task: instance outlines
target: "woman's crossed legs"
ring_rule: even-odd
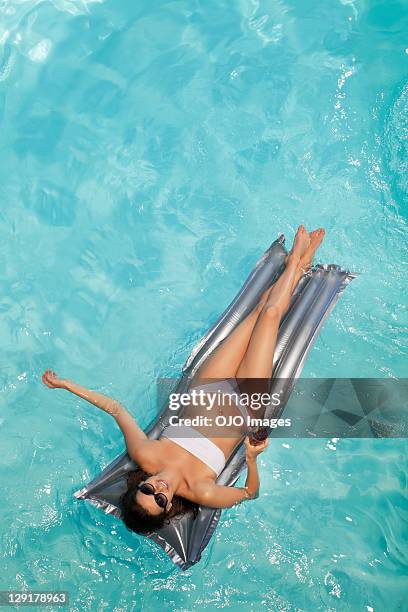
[[[268,289],[264,293],[259,303],[253,310],[220,345],[200,367],[195,376],[195,384],[204,379],[250,378],[265,379],[270,379],[272,375],[273,358],[280,323],[289,306],[292,294],[303,273],[311,264],[314,254],[324,237],[324,230],[321,228],[309,234],[303,225],[299,225],[292,248],[286,259],[286,268],[276,282]]]

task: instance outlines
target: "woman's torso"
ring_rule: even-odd
[[[247,412],[244,408],[244,414],[238,406],[240,402],[240,390],[234,378],[206,383],[196,383],[190,387],[190,391],[202,392],[199,405],[191,403],[183,408],[180,419],[193,419],[199,417],[208,418],[205,423],[194,423],[192,427],[210,440],[223,452],[226,459],[228,458],[235,447],[243,438],[247,429],[246,418]]]
[[[210,410],[208,410],[209,404],[206,398],[198,405],[188,405],[182,410],[181,419],[191,419],[201,416],[211,417],[211,422],[204,425],[195,424],[194,429],[211,441],[221,451],[227,461],[232,452],[242,440],[247,429],[245,419],[235,401],[235,397],[227,397],[221,392],[229,390],[227,386],[221,386],[219,394],[215,393]],[[183,483],[176,493],[187,498],[194,497],[194,492],[200,485],[200,481],[215,481],[218,476],[207,464],[177,444],[177,438],[175,433],[175,437],[171,440],[166,437],[160,437],[157,441],[161,444],[156,447],[160,458],[165,466],[177,467],[183,477]],[[190,389],[203,390],[208,393],[217,391],[217,385],[196,385]]]

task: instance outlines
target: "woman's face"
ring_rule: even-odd
[[[160,474],[153,475],[140,483],[140,485],[146,483],[152,486],[155,494],[163,494],[159,497],[165,496],[167,502],[165,508],[160,507],[155,499],[155,495],[148,495],[139,490],[136,492],[135,501],[147,511],[150,515],[159,515],[170,510],[172,506],[171,500],[172,500],[174,493],[171,484]]]

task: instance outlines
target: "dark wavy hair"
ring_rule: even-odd
[[[169,512],[164,511],[158,515],[153,515],[149,513],[139,504],[135,501],[135,497],[139,484],[151,476],[140,468],[128,473],[127,482],[128,490],[121,496],[122,512],[122,519],[128,529],[142,535],[149,535],[150,533],[159,529],[166,523],[170,524],[170,519],[191,512],[195,520],[199,508],[197,504],[174,494],[172,501],[172,506]]]

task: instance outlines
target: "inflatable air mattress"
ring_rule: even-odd
[[[275,352],[270,394],[279,393],[281,402],[278,407],[270,405],[265,412],[265,418],[277,418],[281,415],[310,350],[323,324],[347,285],[356,275],[333,264],[326,265],[318,264],[302,276],[292,296],[290,307],[280,325]],[[192,377],[200,365],[246,316],[257,303],[261,295],[282,273],[287,252],[284,246],[285,237],[281,235],[267,250],[257,263],[235,298],[207,333],[193,349],[183,368],[175,393],[187,393]],[[174,518],[170,523],[148,537],[161,546],[174,563],[184,570],[197,563],[215,530],[221,515],[221,510],[201,506],[195,519],[189,514]],[[88,484],[74,494],[77,499],[86,500],[108,514],[121,518],[121,508],[120,499],[127,487],[126,483],[127,473],[137,467],[125,451],[119,456]],[[217,480],[217,484],[233,486],[245,467],[245,447],[243,443],[234,450]],[[166,406],[156,420],[146,431],[149,438],[158,439],[169,421],[169,417],[178,413]]]

